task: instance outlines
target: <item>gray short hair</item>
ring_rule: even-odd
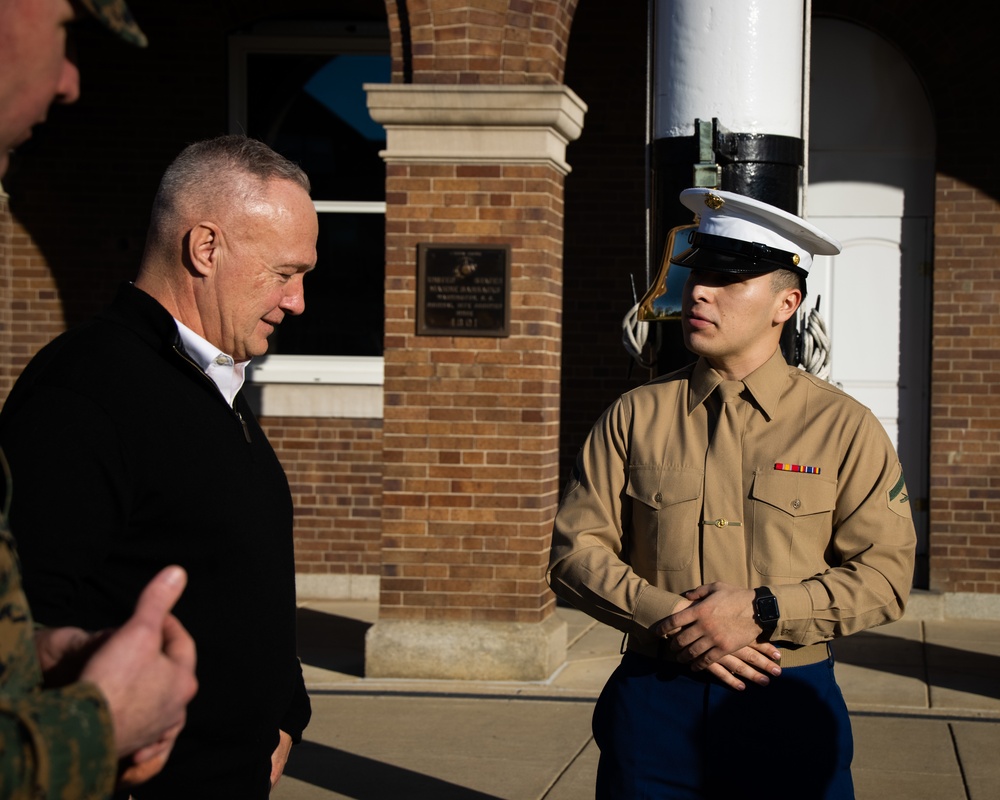
[[[249,203],[263,195],[267,183],[277,180],[292,181],[308,193],[311,189],[309,178],[299,166],[279,154],[262,142],[243,135],[226,135],[189,144],[174,160],[165,171],[153,202],[150,231],[151,237],[158,238],[169,219],[175,219],[193,204],[213,209],[237,200]]]

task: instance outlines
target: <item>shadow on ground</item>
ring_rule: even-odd
[[[929,686],[968,693],[1000,700],[1000,656],[986,653],[868,631],[858,633],[835,642],[832,647],[837,661],[925,681]]]
[[[411,800],[501,800],[495,796],[484,793],[407,769],[310,741],[305,740],[295,747],[294,758],[289,760],[285,774],[320,788],[358,800],[383,800],[396,797]]]
[[[319,668],[359,677],[364,677],[364,651],[365,635],[371,624],[360,620],[326,613],[307,608],[298,608],[297,613],[297,628],[299,656],[303,663]]]
[[[836,658],[839,662],[915,679],[934,687],[1000,700],[1000,655],[887,634],[882,632],[866,631],[835,641],[832,646]],[[356,677],[364,677],[365,636],[372,623],[353,618],[302,607],[297,610],[299,653],[304,664]]]

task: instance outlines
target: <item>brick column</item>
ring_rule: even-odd
[[[379,621],[368,631],[365,672],[370,676],[513,680],[544,680],[565,660],[566,627],[553,616],[555,602],[544,581],[552,523],[559,496],[558,474],[563,226],[563,180],[566,173],[565,146],[580,135],[586,105],[564,86],[435,86],[411,85],[368,85],[369,111],[387,130],[386,292],[382,544]],[[511,255],[509,337],[417,336],[417,244],[510,245]]]
[[[931,425],[930,502],[930,589],[955,594],[950,602],[980,609],[968,615],[997,617],[1000,613],[1000,453],[1000,377],[995,366],[1000,355],[1000,286],[995,265],[1000,257],[1000,203],[986,191],[939,173],[936,196]]]

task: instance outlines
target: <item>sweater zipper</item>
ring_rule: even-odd
[[[241,413],[234,408],[233,410],[240,423],[242,427],[245,438],[248,443],[251,443],[251,439],[249,430],[247,425]]]
[[[215,384],[199,366],[180,348],[176,345],[173,345],[174,352],[194,368],[196,372],[210,384],[215,392],[218,393],[218,388]],[[252,442],[248,426],[242,414],[231,405],[230,409],[241,425],[245,439],[248,443]]]

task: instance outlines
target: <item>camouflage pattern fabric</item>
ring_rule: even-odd
[[[141,47],[147,47],[147,38],[141,30],[123,0],[80,0],[81,4],[113,32],[129,43]]]
[[[42,677],[34,643],[32,618],[22,589],[15,545],[6,522],[7,502],[0,512],[0,797],[6,800],[91,799],[110,797],[115,786],[117,763],[110,711],[102,694],[95,685],[79,683],[63,688],[42,690]],[[5,460],[0,452],[8,498],[10,484]]]

